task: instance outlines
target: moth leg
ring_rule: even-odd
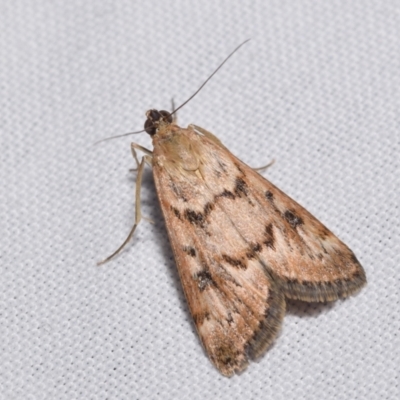
[[[227,150],[228,150],[216,136],[210,132],[200,127],[193,124],[191,124],[187,127],[202,134],[206,137],[211,140],[218,145],[223,148]]]
[[[138,171],[137,176],[135,194],[135,222],[133,226],[126,239],[118,249],[105,259],[99,262],[98,261],[98,266],[107,262],[120,252],[130,240],[135,232],[136,228],[140,222],[142,217],[141,212],[141,206],[140,197],[142,181],[145,163],[147,158],[150,158],[146,154],[142,159],[138,167]]]
[[[135,168],[130,169],[130,171],[137,171],[138,169],[139,162],[138,161],[137,154],[135,148],[136,148],[149,155],[149,157],[145,157],[145,163],[146,161],[149,166],[152,166],[151,162],[151,158],[152,152],[149,150],[135,143],[131,143],[131,149],[132,155],[135,160],[137,164],[137,167]],[[156,223],[150,218],[146,217],[142,215],[142,218],[148,222],[152,224]]]
[[[131,151],[132,155],[136,162],[136,168],[133,168],[129,170],[132,171],[137,171],[139,167],[139,163],[136,151],[135,149],[137,149],[150,156],[152,156],[153,153],[151,151],[144,147],[140,145],[135,143],[131,143]]]
[[[265,170],[270,167],[275,163],[275,159],[274,159],[266,165],[261,167],[255,168],[251,168],[255,171],[260,171]]]

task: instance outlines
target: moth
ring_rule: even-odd
[[[263,354],[278,334],[285,312],[286,299],[296,299],[308,302],[325,302],[347,297],[358,291],[366,282],[365,272],[352,251],[310,213],[253,169],[233,155],[215,135],[200,127],[191,124],[186,128],[179,127],[174,119],[175,112],[152,110],[146,112],[145,130],[152,138],[153,152],[132,142],[132,152],[139,166],[136,189],[136,221],[125,242],[106,261],[119,252],[130,239],[141,219],[140,204],[140,189],[145,162],[152,166],[156,189],[185,295],[201,341],[211,361],[223,375],[230,376],[245,369],[249,362]],[[139,164],[135,150],[142,150],[145,154]],[[214,73],[230,58],[237,48]]]

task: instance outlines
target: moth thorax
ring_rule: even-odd
[[[173,119],[171,115],[168,111],[162,110],[160,111],[152,109],[147,111],[146,114],[147,119],[144,125],[144,130],[151,136],[153,136],[156,132],[160,125],[164,124],[166,125],[172,123]]]

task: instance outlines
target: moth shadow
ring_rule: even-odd
[[[306,302],[298,300],[286,299],[286,315],[293,315],[299,317],[316,317],[323,313],[325,313],[329,311],[335,307],[335,302]]]

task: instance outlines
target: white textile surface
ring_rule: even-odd
[[[399,399],[400,321],[400,209],[400,0],[352,0],[160,1],[150,0],[54,1],[4,0],[0,2],[0,238],[0,399]],[[264,175],[315,215],[353,250],[366,270],[369,284],[356,296],[327,305],[289,302],[281,333],[270,350],[241,375],[226,379],[211,365],[201,346],[184,297],[156,195],[150,168],[146,167],[142,191],[142,212],[156,223],[142,221],[132,241],[119,256],[99,268],[95,263],[110,254],[123,242],[133,223],[135,175],[129,144],[132,140],[151,149],[151,140],[145,133],[92,146],[94,142],[106,137],[141,129],[147,108],[169,109],[172,96],[178,105],[187,99],[238,43],[252,38],[178,115],[181,127],[193,123],[214,132],[233,153],[255,168],[276,159]]]

